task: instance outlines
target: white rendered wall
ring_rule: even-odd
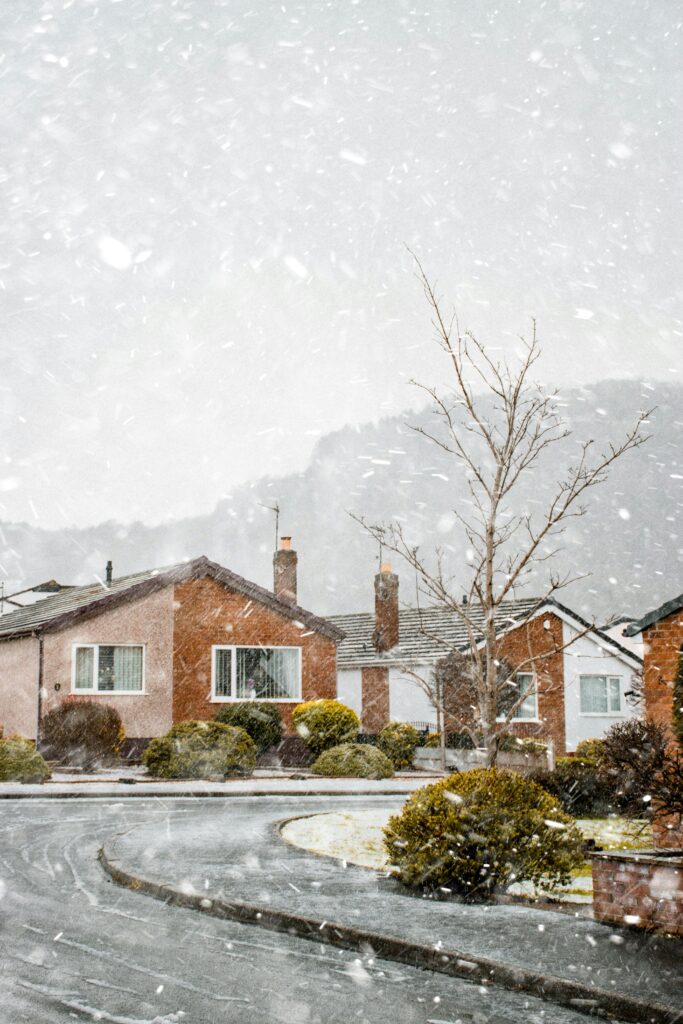
[[[640,712],[626,701],[624,693],[632,688],[635,671],[631,666],[616,656],[607,652],[587,635],[576,640],[564,653],[566,747],[568,751],[573,751],[581,740],[602,737],[613,724],[632,718],[640,717]],[[580,701],[580,683],[578,678],[582,675],[620,676],[621,711],[603,715],[582,715]],[[565,622],[563,626],[565,645],[578,633]]]
[[[348,669],[346,670],[338,670],[337,675],[337,699],[342,703],[356,712],[360,719],[362,712],[362,694],[361,669]]]
[[[423,722],[436,723],[436,712],[423,689],[412,677],[405,674],[399,669],[391,668],[389,674],[390,702],[390,721]],[[417,666],[414,671],[426,680],[431,679],[432,671],[431,666]]]

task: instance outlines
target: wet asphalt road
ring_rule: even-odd
[[[0,1021],[4,1024],[59,1024],[76,1020],[104,1021],[113,1024],[238,1024],[261,1021],[282,1024],[481,1024],[578,1024],[588,1019],[583,1015],[498,988],[487,988],[410,968],[253,927],[207,917],[118,888],[104,875],[96,856],[106,837],[143,823],[157,822],[161,831],[199,801],[167,800],[36,800],[0,801],[0,962],[2,970]],[[306,811],[306,799],[298,798],[292,806],[273,800],[273,819]],[[239,814],[246,844],[249,840],[248,814]],[[202,810],[209,817],[219,801],[203,800]],[[263,797],[254,813],[262,816],[269,802]],[[318,799],[310,810],[327,809]]]

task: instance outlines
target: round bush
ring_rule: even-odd
[[[168,733],[151,741],[143,754],[143,762],[152,775],[162,778],[224,778],[228,776],[251,774],[256,764],[256,747],[244,729],[211,721],[189,721],[174,725]]]
[[[253,741],[259,755],[282,741],[282,724],[278,706],[270,703],[250,700],[223,705],[215,716],[214,720],[220,723],[237,727],[244,729]]]
[[[575,758],[585,762],[590,762],[594,764],[599,764],[604,753],[605,747],[604,739],[594,738],[580,741],[577,745],[575,752]]]
[[[315,774],[332,777],[341,777],[345,776],[374,779],[388,778],[394,775],[392,764],[388,757],[375,747],[365,744],[346,743],[331,748],[321,753],[310,769]]]
[[[408,767],[412,765],[415,752],[420,742],[420,734],[411,724],[403,722],[391,722],[380,731],[377,746],[391,761],[395,769]]]
[[[359,720],[355,712],[337,700],[318,700],[297,705],[292,714],[293,724],[307,746],[316,756],[325,750],[344,743],[353,743],[359,732]]]
[[[558,800],[566,812],[576,817],[589,816],[601,816],[619,810],[619,802],[616,788],[608,776],[595,761],[580,759],[576,757],[562,757],[557,759],[554,771],[541,770],[534,773],[534,780]]]
[[[434,888],[441,887],[470,898],[490,897],[494,892],[506,890],[512,883],[524,881],[562,884],[569,881],[572,869],[583,860],[583,838],[572,819],[558,808],[557,801],[539,786],[518,773],[483,768],[457,774],[417,791],[407,802],[399,815],[392,817],[384,831],[385,845],[397,878],[410,887]]]
[[[0,739],[0,781],[17,781],[25,783],[44,783],[50,776],[50,770],[43,758],[36,750],[34,742],[20,737],[11,737],[7,739]]]
[[[109,763],[117,758],[125,735],[119,714],[112,705],[81,699],[74,701],[65,701],[45,715],[41,723],[41,736],[44,750],[48,758],[70,765],[87,768]]]

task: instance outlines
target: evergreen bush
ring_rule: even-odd
[[[583,860],[583,837],[571,818],[559,809],[557,800],[538,785],[518,773],[483,768],[457,774],[417,791],[406,803],[401,813],[391,818],[384,831],[385,845],[396,877],[407,886],[430,889],[446,889],[466,898],[487,898],[517,882],[525,881],[553,885],[568,883],[573,869]]]
[[[538,771],[533,774],[533,779],[550,793],[559,801],[566,812],[576,817],[591,816],[601,816],[618,811],[620,807],[614,784],[607,774],[593,761],[581,759],[577,757],[562,757],[557,759],[555,769],[551,771],[545,770]]]
[[[222,706],[215,716],[214,721],[244,729],[254,742],[258,755],[281,743],[283,730],[280,713],[277,705],[264,701],[247,700],[234,703],[227,703]]]
[[[356,739],[359,729],[359,720],[355,712],[337,700],[323,699],[304,703],[297,706],[292,713],[294,727],[315,756],[332,747],[346,743],[353,743]]]
[[[415,753],[420,741],[420,735],[413,725],[405,722],[390,722],[381,730],[377,742],[377,746],[391,761],[395,769],[406,768],[412,765]]]
[[[147,747],[143,755],[143,761],[151,775],[161,778],[220,779],[230,776],[251,774],[256,764],[256,746],[244,729],[211,721],[187,721],[173,726],[164,736],[153,739]]]
[[[312,766],[311,770],[315,774],[332,777],[342,777],[346,776],[373,779],[391,778],[394,773],[391,761],[382,751],[375,747],[365,744],[346,743],[328,749],[322,752]]]
[[[125,736],[120,716],[111,704],[79,699],[64,701],[45,715],[41,723],[41,734],[43,750],[48,758],[62,763],[87,769],[111,763],[117,759]]]
[[[16,781],[24,783],[44,783],[50,776],[50,769],[41,755],[37,752],[34,741],[17,736],[13,736],[6,739],[0,739],[0,781]]]

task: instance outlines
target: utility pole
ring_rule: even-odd
[[[275,541],[274,550],[278,551],[279,535],[279,525],[280,507],[278,501],[276,500],[273,506],[260,503],[260,506],[274,513],[275,517]]]

